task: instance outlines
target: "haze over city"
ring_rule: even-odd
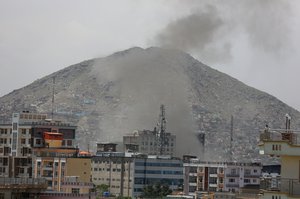
[[[228,74],[251,86],[271,94],[300,111],[300,94],[296,91],[300,81],[298,77],[300,70],[298,65],[300,57],[299,32],[300,3],[296,1],[281,0],[249,1],[201,1],[140,1],[136,0],[116,1],[91,1],[87,2],[73,1],[13,1],[0,1],[0,64],[3,71],[0,75],[0,97],[37,79],[68,66],[92,58],[106,56],[114,52],[137,46],[143,47],[158,46],[169,48],[176,48],[189,53],[200,61],[218,70]]]

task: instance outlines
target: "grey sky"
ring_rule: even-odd
[[[0,0],[0,64],[1,68],[0,79],[0,96],[7,94],[13,90],[24,86],[39,78],[75,63],[91,58],[105,56],[116,51],[136,46],[146,47],[155,45],[179,48],[190,53],[201,61],[244,82],[249,85],[274,95],[288,104],[300,110],[300,95],[298,91],[300,68],[300,19],[300,1],[276,0],[229,0],[225,3],[221,0],[208,0],[204,1],[194,0],[176,0],[170,1],[164,0],[150,1],[133,0],[81,1],[72,0],[58,1],[53,0],[49,1],[30,0],[24,1],[6,1]]]

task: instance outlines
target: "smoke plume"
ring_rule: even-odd
[[[253,48],[269,53],[277,53],[287,46],[289,35],[290,6],[288,1],[276,0],[268,0],[262,1],[258,0],[248,1],[219,1],[202,1],[194,2],[193,7],[190,14],[169,23],[155,38],[156,44],[166,47],[180,49],[191,53],[203,60],[211,64],[217,62],[224,63],[232,58],[231,50],[236,43],[236,38],[241,37],[245,37],[249,45]],[[184,4],[189,4],[184,1],[179,1]]]
[[[99,126],[103,131],[99,137],[104,141],[121,141],[123,135],[131,133],[135,130],[141,130],[145,129],[152,130],[157,124],[159,117],[160,109],[160,105],[164,104],[166,108],[167,131],[176,134],[178,143],[191,143],[187,146],[181,144],[176,147],[178,151],[187,153],[193,151],[191,146],[197,146],[198,142],[192,134],[196,134],[196,130],[192,115],[192,111],[189,102],[189,92],[190,90],[189,81],[180,62],[184,59],[181,53],[175,53],[178,51],[166,51],[162,49],[154,48],[150,48],[145,50],[140,48],[132,48],[125,52],[117,53],[107,58],[99,60],[94,66],[93,74],[97,76],[97,80],[99,85],[103,86],[111,83],[110,87],[103,93],[104,97],[108,99],[106,104],[102,105],[107,108],[107,112],[103,114]]]

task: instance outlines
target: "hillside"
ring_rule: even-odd
[[[10,117],[11,113],[26,110],[51,113],[52,89],[53,76],[55,79],[55,118],[63,118],[78,125],[78,134],[79,146],[86,149],[89,145],[94,147],[96,142],[104,142],[109,141],[118,142],[122,141],[122,135],[130,133],[136,129],[153,129],[158,119],[160,104],[164,104],[166,108],[167,122],[167,130],[177,135],[178,156],[187,153],[198,155],[202,152],[197,136],[200,131],[204,131],[206,135],[206,157],[212,160],[224,160],[228,159],[229,150],[231,114],[234,118],[234,135],[233,139],[234,153],[237,160],[247,160],[258,157],[257,145],[259,136],[259,131],[267,124],[272,127],[277,128],[284,127],[284,114],[289,113],[292,117],[292,128],[300,127],[300,113],[269,94],[250,87],[235,79],[203,64],[187,54],[179,51],[153,47],[145,49],[136,47],[124,51],[118,52],[107,57],[90,60],[76,64],[37,80],[31,84],[0,98],[1,118]]]

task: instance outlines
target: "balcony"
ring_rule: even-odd
[[[0,177],[0,189],[46,189],[47,185],[45,179],[41,178],[10,178]]]
[[[238,173],[228,173],[227,172],[226,177],[239,177],[241,175]]]
[[[61,186],[63,187],[67,187],[80,188],[86,187],[87,188],[93,188],[93,183],[83,182],[61,182]]]
[[[279,129],[275,130],[265,129],[260,135],[260,141],[259,146],[260,150],[260,154],[265,154],[273,156],[273,155],[277,156],[286,155],[295,156],[299,156],[300,152],[300,142],[299,142],[297,134],[293,133],[293,131],[289,130],[283,130]]]
[[[300,198],[300,184],[299,180],[292,179],[278,178],[274,179],[269,178],[267,179],[262,179],[260,185],[261,191],[262,189],[264,193],[269,193],[273,194],[280,193],[284,193],[290,197]]]
[[[226,187],[230,188],[229,187],[231,188],[234,187],[239,187],[239,184],[233,183],[229,183],[225,185],[227,186]]]
[[[260,178],[260,174],[244,174],[244,177],[247,178]]]

